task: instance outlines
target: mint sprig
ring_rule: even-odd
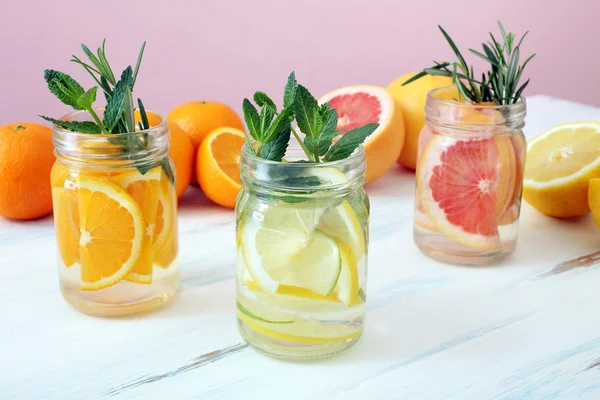
[[[317,100],[306,87],[298,84],[294,72],[289,75],[284,91],[283,100],[283,109],[278,114],[276,105],[268,95],[261,91],[257,91],[253,96],[254,102],[260,107],[260,112],[246,97],[243,101],[242,108],[249,134],[245,135],[248,149],[257,156],[274,161],[280,161],[285,155],[291,134],[295,137],[310,162],[318,163],[322,161],[335,161],[349,157],[380,124],[375,123],[356,128],[346,133],[342,130],[337,130],[338,118],[337,110],[331,108],[329,102],[319,105]],[[305,139],[301,139],[299,133],[290,125],[294,120]],[[256,148],[252,141],[256,142]]]
[[[128,66],[122,73],[118,82],[106,55],[105,47],[106,39],[94,54],[85,44],[81,44],[81,49],[89,61],[85,62],[74,54],[71,61],[81,66],[93,79],[97,85],[87,90],[74,79],[66,73],[54,70],[44,70],[44,77],[50,90],[60,101],[76,110],[85,110],[91,115],[94,121],[65,121],[45,116],[40,117],[62,128],[81,133],[96,134],[116,134],[131,133],[136,131],[134,112],[136,110],[133,98],[133,91],[140,68],[146,42],[142,45],[134,68]],[[102,121],[95,112],[93,104],[96,100],[98,88],[102,89],[106,101],[106,105]],[[112,139],[115,143],[121,140],[132,140],[136,142],[128,142],[129,149],[143,149],[148,145],[140,139],[135,137],[123,138],[116,137]],[[141,118],[138,128],[142,130],[149,129],[148,118],[142,102],[138,97],[137,102]],[[167,160],[161,164],[165,172],[173,184],[175,174]],[[151,166],[144,166],[137,169],[144,175]]]

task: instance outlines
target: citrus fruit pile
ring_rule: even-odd
[[[320,343],[330,341],[342,341],[361,333],[344,324],[336,325],[319,324],[316,314],[327,315],[327,320],[335,320],[335,312],[346,312],[350,309],[361,309],[364,305],[364,290],[359,286],[361,270],[360,265],[364,264],[366,256],[366,242],[363,224],[358,216],[361,212],[347,200],[327,205],[311,201],[292,203],[276,200],[258,204],[261,200],[252,199],[245,205],[238,232],[238,251],[237,270],[238,292],[238,316],[247,325],[255,331],[275,339],[298,343]],[[314,176],[319,177],[328,171],[315,169]]]
[[[597,198],[598,194],[597,182],[593,178],[600,178],[600,121],[581,121],[562,124],[551,128],[539,134],[528,143],[527,150],[527,159],[524,176],[523,199],[545,215],[561,218],[581,216],[587,214],[592,210],[596,219],[600,212]]]
[[[421,142],[423,149],[419,159],[416,176],[417,188],[415,223],[423,229],[441,233],[462,245],[475,249],[491,251],[500,249],[502,245],[499,232],[499,226],[514,223],[518,216],[518,200],[521,189],[521,166],[523,141],[520,136],[511,135],[507,136],[483,135],[462,136],[458,135],[442,135],[427,126],[422,135]],[[488,118],[483,111],[472,108],[459,118],[465,122]]]
[[[178,246],[175,187],[160,167],[155,167],[143,175],[136,169],[112,170],[81,170],[76,174],[62,163],[56,163],[52,170],[52,186],[57,244],[65,268],[80,265],[80,289],[89,291],[102,289],[114,285],[122,280],[145,284],[152,283],[154,265],[165,270],[170,267],[177,256]]]
[[[230,208],[234,207],[237,195],[241,187],[239,179],[240,170],[239,163],[242,146],[245,143],[243,133],[244,126],[238,114],[230,107],[220,102],[212,101],[191,101],[175,107],[167,116],[169,122],[176,125],[187,135],[193,148],[190,162],[192,166],[191,174],[187,183],[198,183],[206,196],[219,205]]]

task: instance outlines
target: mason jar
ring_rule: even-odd
[[[244,146],[241,158],[241,188],[236,205],[236,246],[237,250],[236,273],[237,323],[242,337],[259,351],[278,358],[312,358],[325,357],[340,352],[354,344],[362,334],[365,314],[369,217],[369,201],[363,186],[365,182],[365,153],[361,146],[349,158],[334,162],[310,163],[301,161],[306,155],[298,148],[289,148],[283,162],[276,162],[256,157]]]
[[[523,179],[526,151],[526,141],[522,132],[526,111],[525,99],[509,105],[498,105],[494,103],[473,103],[458,101],[459,97],[456,87],[446,87],[430,91],[426,103],[426,123],[419,137],[414,220],[414,241],[423,253],[440,261],[455,264],[485,265],[499,260],[514,251],[517,241]]]
[[[64,298],[75,308],[87,314],[102,316],[127,315],[156,308],[168,301],[176,291],[179,284],[177,202],[174,184],[175,169],[168,155],[170,137],[167,123],[164,118],[160,124],[147,130],[121,134],[86,134],[54,127],[53,133],[56,161],[51,173],[51,181],[56,238],[58,250],[58,270],[60,289]],[[80,110],[61,118],[68,121],[91,121],[91,114]],[[101,119],[103,110],[98,110]]]

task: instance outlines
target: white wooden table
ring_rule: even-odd
[[[314,362],[287,362],[271,359],[248,347],[238,334],[235,321],[234,262],[234,212],[214,206],[195,188],[188,190],[180,206],[181,268],[181,289],[171,302],[153,313],[118,319],[94,318],[75,311],[62,299],[58,287],[52,217],[33,222],[20,223],[0,219],[0,399],[89,399],[115,398],[172,399],[536,399],[600,399],[600,233],[589,216],[565,222],[542,216],[527,204],[523,206],[519,242],[516,252],[500,265],[480,268],[443,265],[424,257],[412,242],[414,175],[397,167],[368,187],[372,207],[367,316],[365,333],[357,345],[335,358]],[[561,121],[600,118],[600,109],[539,96],[529,99],[526,133],[529,137]]]

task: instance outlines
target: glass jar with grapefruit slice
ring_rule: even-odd
[[[526,109],[524,100],[508,105],[459,101],[460,95],[454,86],[431,91],[426,102],[426,124],[419,138],[418,162],[416,172],[416,191],[414,237],[416,244],[425,254],[445,262],[464,264],[487,264],[504,256],[513,251],[516,244],[525,157],[525,139],[522,131]]]
[[[74,307],[88,314],[104,316],[126,315],[156,308],[168,300],[177,289],[179,282],[179,270],[177,264],[178,243],[176,194],[174,184],[174,167],[168,155],[169,129],[165,120],[151,128],[131,133],[115,134],[90,134],[54,127],[53,136],[57,159],[51,174],[60,286],[63,296]],[[87,112],[79,111],[63,117],[64,121],[86,121],[92,118]]]

